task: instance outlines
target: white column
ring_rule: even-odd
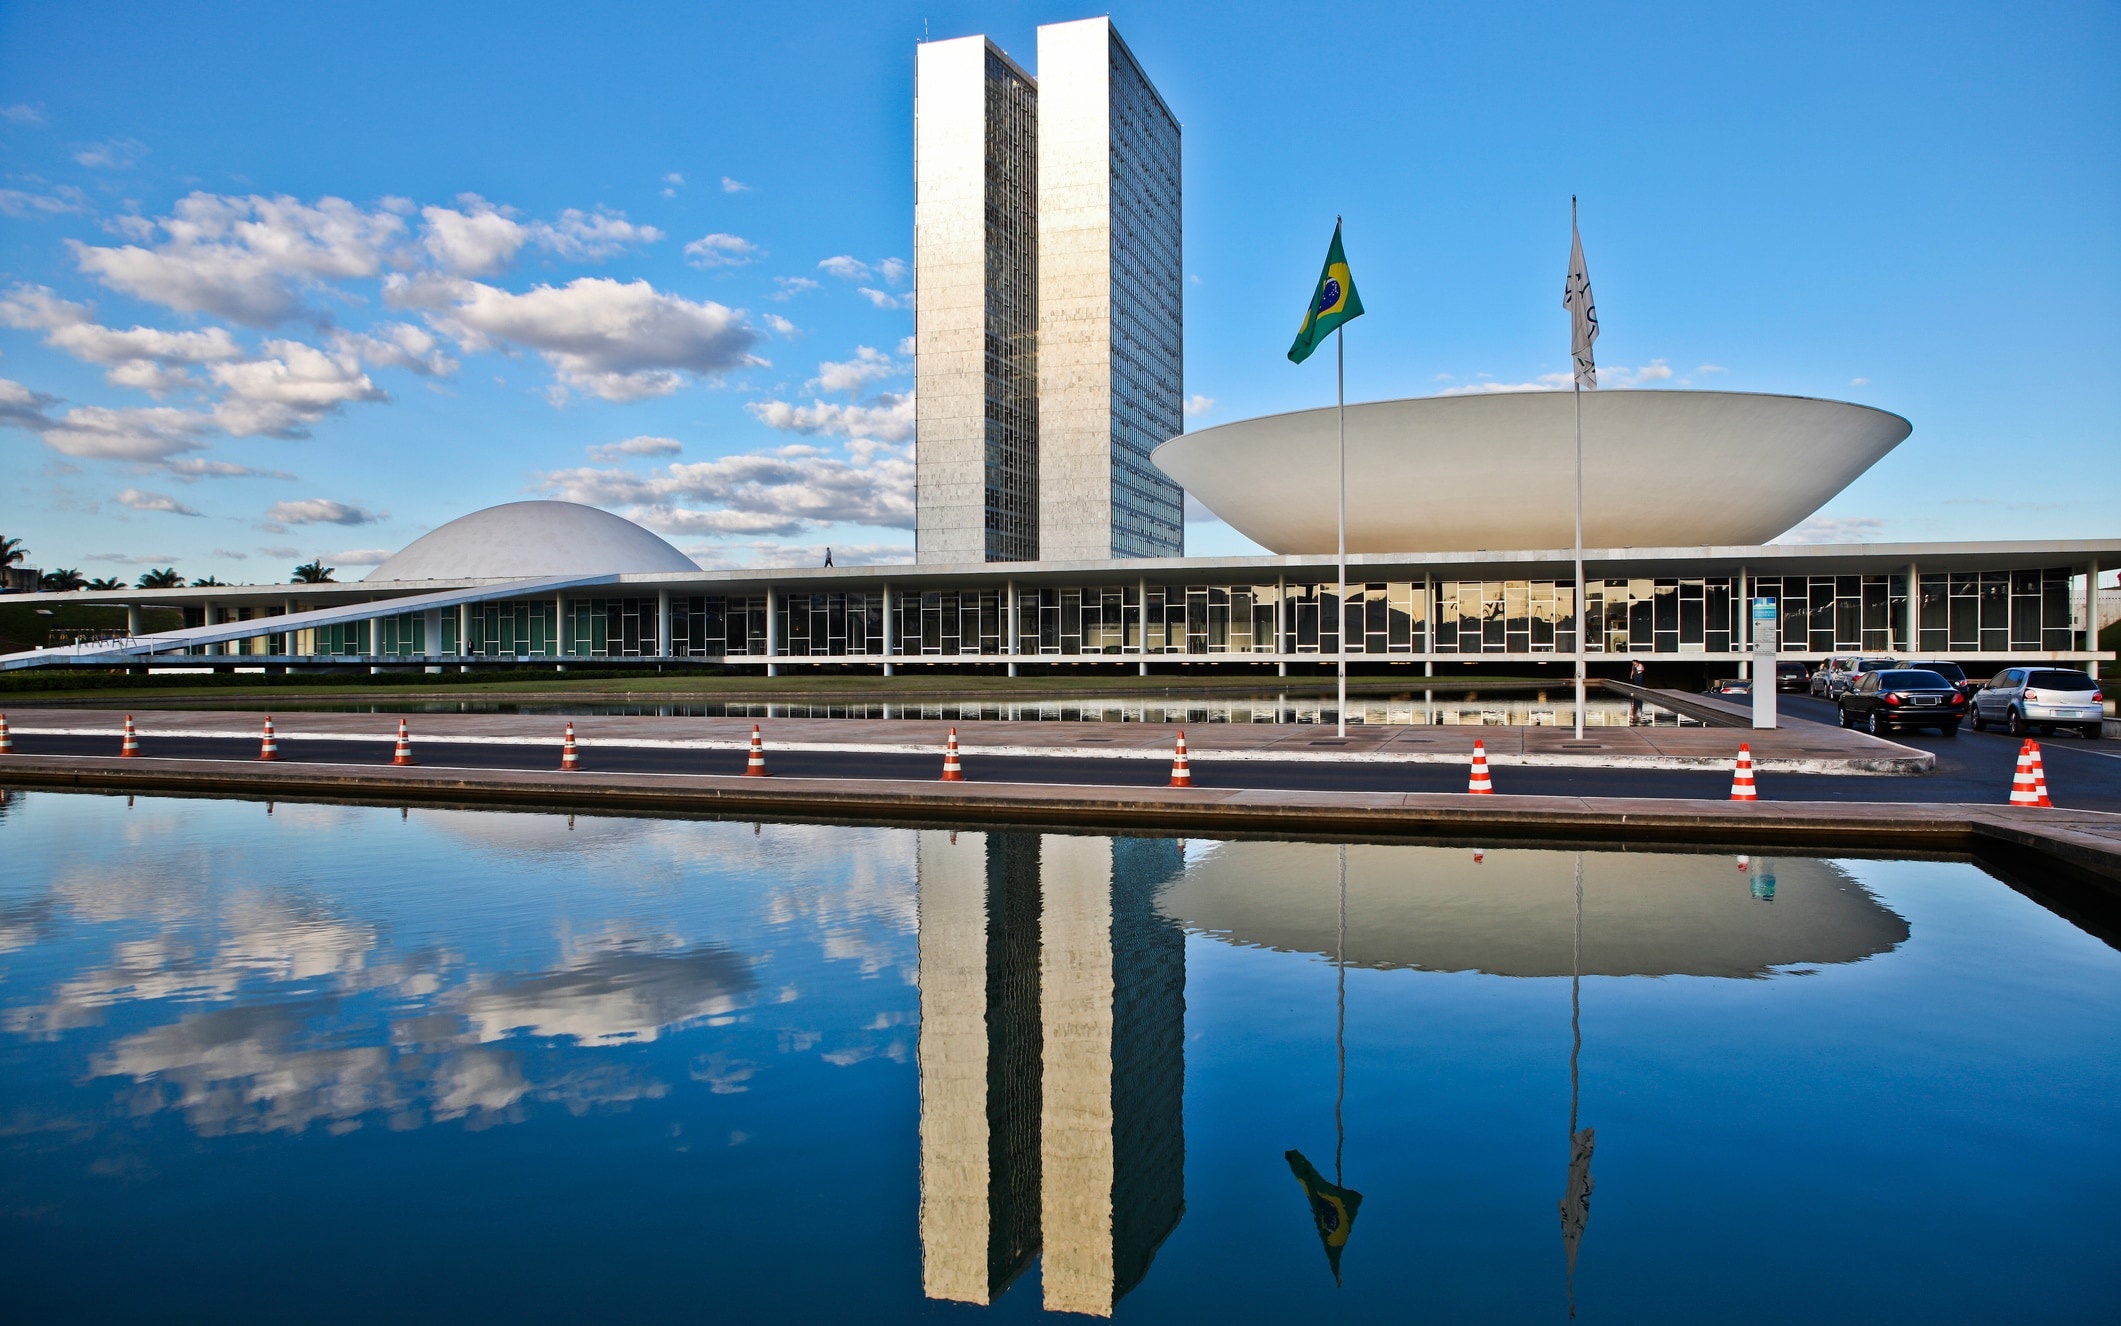
[[[1140,654],[1137,670],[1140,676],[1148,676],[1149,634],[1149,619],[1146,578],[1139,580],[1138,590],[1140,597],[1140,636],[1139,640]]]
[[[1905,644],[1907,652],[1911,655],[1920,652],[1920,616],[1921,598],[1919,566],[1911,561],[1907,570],[1907,612],[1905,626]]]
[[[216,605],[210,601],[202,602],[202,625],[210,627],[218,624],[218,610]],[[219,645],[209,644],[204,647],[204,652],[209,655],[214,655],[222,652]]]
[[[671,611],[672,595],[668,588],[657,591],[657,632],[656,655],[659,659],[671,658],[673,633]]]
[[[144,634],[144,610],[140,604],[127,604],[126,608],[127,616],[127,631],[129,635],[136,637]]]
[[[1005,617],[1005,651],[1010,660],[1007,666],[1007,676],[1018,677],[1018,666],[1016,660],[1020,652],[1020,640],[1016,588],[1013,580],[1007,580],[1003,589],[1003,597]]]
[[[381,629],[383,618],[373,617],[368,620],[369,635],[368,648],[368,656],[373,659],[381,656]],[[381,672],[381,668],[372,664],[371,673]]]
[[[2099,645],[2098,595],[2097,586],[2099,567],[2095,561],[2086,565],[2086,586],[2084,603],[2086,627],[2085,647],[2088,652],[2097,652]],[[2097,664],[2094,659],[2086,670],[2097,676]]]
[[[779,595],[775,586],[768,585],[766,591],[766,650],[768,661],[765,674],[771,678],[779,675],[777,660],[780,648],[778,622]]]
[[[556,594],[554,599],[555,609],[555,627],[552,640],[553,653],[556,659],[564,659],[568,654],[566,643],[568,624],[567,601],[564,594]],[[561,670],[564,670],[564,664],[560,664]]]
[[[440,630],[442,609],[432,608],[425,611],[423,624],[424,648],[423,653],[430,660],[438,659],[440,655]]]
[[[1741,566],[1736,584],[1736,599],[1734,605],[1737,619],[1734,625],[1734,651],[1745,655],[1750,633],[1751,610],[1750,605],[1749,580],[1747,568]],[[1738,664],[1738,675],[1742,678],[1750,677],[1751,659],[1743,656]]]
[[[891,660],[897,655],[897,639],[895,615],[895,598],[891,584],[887,582],[881,588],[883,607],[883,652],[884,656],[883,675],[888,676],[896,675],[895,665]]]
[[[1277,659],[1277,675],[1283,677],[1288,675],[1286,648],[1286,575],[1277,576],[1277,593],[1274,618],[1275,640],[1275,652]]]
[[[471,604],[461,603],[457,606],[458,626],[457,639],[458,643],[457,650],[460,661],[460,671],[468,672],[471,668],[468,660],[471,656],[470,639],[470,620]]]

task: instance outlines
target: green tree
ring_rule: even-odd
[[[94,591],[114,591],[124,589],[128,587],[121,577],[100,577],[91,579],[85,588]]]
[[[150,569],[151,570],[141,575],[137,582],[137,587],[144,589],[164,589],[184,587],[184,578],[173,568]]]
[[[26,556],[26,548],[22,539],[17,537],[0,536],[0,568],[15,566],[23,562]]]
[[[87,579],[75,568],[59,568],[42,575],[40,582],[40,589],[47,592],[72,592],[84,589],[87,585]]]
[[[191,583],[192,587],[219,587],[224,586],[229,582],[222,582],[216,576],[209,575],[205,577],[195,578]]]
[[[319,559],[308,563],[297,565],[291,578],[291,583],[316,584],[333,582],[333,574],[336,568],[325,567]]]

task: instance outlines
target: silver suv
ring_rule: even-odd
[[[2028,731],[2044,737],[2058,726],[2075,726],[2087,740],[2102,736],[2104,715],[2103,696],[2097,681],[2082,671],[2048,667],[2013,667],[2001,671],[1973,697],[1970,718],[1977,731],[1984,731],[1992,724],[2003,724],[2013,736],[2024,736]]]
[[[1813,691],[1831,701],[1837,701],[1854,683],[1857,678],[1866,673],[1891,669],[1897,666],[1896,661],[1888,657],[1837,656],[1827,660],[1813,680]]]

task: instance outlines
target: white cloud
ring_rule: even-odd
[[[916,337],[909,335],[899,341],[896,348],[899,355],[909,357],[915,355],[917,347],[917,341]]]
[[[478,282],[415,282],[392,276],[385,295],[396,303],[447,302],[434,318],[435,325],[470,351],[490,349],[497,341],[522,345],[543,353],[564,385],[616,402],[669,394],[683,385],[687,376],[716,377],[755,361],[748,352],[758,336],[738,312],[713,301],[695,302],[660,292],[641,279],[626,284],[609,278],[579,278],[561,287],[540,285],[521,295]]]
[[[531,232],[539,245],[563,258],[575,261],[601,261],[632,245],[654,243],[664,238],[663,232],[652,226],[635,224],[626,220],[623,214],[599,208],[593,214],[574,209],[564,210],[556,223],[535,223]]]
[[[877,270],[888,284],[896,285],[902,283],[908,273],[908,265],[905,260],[890,256],[877,264]]]
[[[790,320],[777,314],[767,313],[763,315],[762,320],[769,329],[781,336],[792,338],[801,334],[799,327]]]
[[[611,443],[589,446],[586,453],[592,460],[605,463],[619,463],[630,457],[673,455],[681,453],[683,449],[682,443],[672,438],[648,435],[641,435]]]
[[[776,400],[749,403],[746,408],[769,427],[808,435],[837,435],[852,438],[871,438],[894,442],[911,439],[914,428],[914,398],[912,393],[881,394],[871,403],[831,403],[815,400],[807,407]]]
[[[666,198],[675,197],[677,192],[685,183],[684,175],[677,172],[671,172],[662,177],[665,186],[662,190],[662,196]]]
[[[224,328],[213,327],[197,331],[169,331],[138,326],[122,331],[93,323],[89,306],[60,299],[45,287],[20,285],[0,299],[0,321],[17,328],[45,332],[45,343],[84,361],[106,366],[106,377],[115,384],[160,393],[173,387],[196,384],[184,366],[221,362],[242,357],[242,349]]]
[[[750,191],[752,187],[726,175],[721,178],[720,182],[723,193],[734,193]]]
[[[1867,377],[1855,377],[1850,380],[1850,386],[1864,386],[1869,385],[1870,381]]]
[[[1543,374],[1533,381],[1506,383],[1483,379],[1446,388],[1436,394],[1446,396],[1569,390],[1574,382],[1571,372]],[[1672,379],[1673,372],[1665,359],[1657,359],[1639,369],[1618,365],[1602,365],[1597,368],[1599,386],[1613,388],[1639,387]],[[1438,374],[1439,379],[1447,381],[1450,375]]]
[[[1186,400],[1183,408],[1184,414],[1188,417],[1198,417],[1203,416],[1211,410],[1215,404],[1215,398],[1196,393]]]
[[[1875,542],[1884,530],[1885,522],[1880,518],[1856,517],[1812,516],[1772,542],[1791,544],[1841,544]]]
[[[509,215],[474,193],[459,197],[457,209],[432,206],[420,210],[424,225],[420,243],[433,262],[445,272],[463,276],[487,275],[506,268],[530,237],[527,229]]]
[[[25,104],[0,105],[0,123],[30,127],[38,127],[46,124],[46,117],[42,107]]]
[[[818,288],[818,281],[804,277],[797,277],[782,276],[774,278],[779,290],[768,298],[784,301],[804,292]]]
[[[98,143],[79,145],[73,159],[82,166],[93,168],[124,169],[133,166],[149,152],[147,146],[131,138],[117,138]]]
[[[171,215],[133,227],[138,243],[102,248],[68,240],[79,266],[109,287],[181,312],[217,314],[247,325],[270,326],[301,313],[301,291],[323,280],[375,276],[405,229],[402,218],[387,210],[366,211],[343,199],[327,197],[310,206],[288,196],[225,196],[196,192],[179,201]]]
[[[320,559],[335,568],[342,566],[354,567],[379,565],[393,555],[395,550],[370,548],[366,549],[347,549],[319,554]]]
[[[1724,373],[1729,371],[1726,367],[1711,363],[1703,363],[1694,371],[1698,375],[1704,375]]]
[[[910,307],[911,294],[901,297],[895,297],[887,292],[870,287],[858,287],[858,293],[868,300],[875,307],[885,309],[904,307]]]
[[[689,264],[702,269],[748,264],[759,251],[756,245],[736,235],[716,232],[708,234],[685,245],[682,253]]]
[[[186,457],[167,462],[163,467],[174,477],[184,482],[195,482],[203,478],[222,478],[255,477],[291,481],[297,477],[292,473],[276,470],[263,470],[223,461],[213,461],[197,457]]]
[[[18,219],[32,219],[49,216],[87,213],[90,209],[88,197],[83,191],[73,186],[58,185],[49,193],[44,194],[12,189],[0,189],[0,213]]]
[[[866,279],[872,274],[869,266],[849,255],[836,255],[820,261],[817,267],[833,276],[848,280]]]
[[[440,341],[426,330],[408,323],[384,323],[373,326],[365,333],[335,332],[332,338],[333,347],[343,355],[351,355],[372,366],[402,368],[423,376],[446,376],[455,372],[460,365],[440,348]]]
[[[294,558],[302,555],[302,550],[295,546],[283,545],[269,545],[260,547],[258,551],[261,556],[277,558]]]
[[[1448,396],[1539,391],[1555,391],[1569,389],[1572,379],[1569,373],[1544,374],[1535,381],[1519,383],[1502,383],[1491,381],[1479,381],[1446,388],[1437,394],[1441,396]]]
[[[832,393],[845,392],[857,395],[862,387],[871,382],[898,376],[906,369],[886,354],[870,346],[858,346],[853,358],[846,361],[826,361],[820,363],[818,377],[811,383],[811,389]]]
[[[794,545],[775,542],[755,541],[744,543],[722,543],[682,549],[705,569],[720,569],[754,567],[812,567],[821,565],[828,546],[837,566],[869,566],[911,564],[915,550],[908,544],[829,545],[823,544]]]
[[[585,468],[557,471],[541,476],[541,488],[565,499],[619,509],[642,523],[666,532],[705,535],[741,534],[791,536],[820,525],[849,523],[900,529],[913,528],[913,464],[909,449],[859,440],[846,446],[844,455],[801,444],[693,463],[675,463],[646,475],[624,470]]]
[[[330,354],[306,344],[287,340],[269,340],[263,343],[264,356],[235,363],[214,364],[207,371],[226,394],[213,408],[214,421],[232,436],[268,435],[284,437],[304,437],[307,426],[355,401],[380,401],[388,398],[361,370],[360,361],[350,353]]]
[[[301,525],[326,523],[347,526],[361,525],[387,519],[388,513],[374,512],[357,505],[322,498],[272,503],[266,513],[265,519],[279,525]]]
[[[158,464],[180,454],[205,448],[204,435],[211,431],[211,421],[199,414],[168,407],[121,409],[81,405],[47,419],[37,429],[46,445],[67,456]]]
[[[114,499],[119,504],[135,510],[146,512],[159,512],[199,518],[204,514],[169,495],[128,487],[117,494]]]
[[[211,549],[211,555],[222,558],[240,561],[248,560],[250,554],[243,551],[220,548]]]

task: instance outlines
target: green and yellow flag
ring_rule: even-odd
[[[1356,291],[1343,249],[1340,223],[1336,227],[1319,281],[1298,334],[1288,353],[1289,361],[1301,364],[1337,327],[1363,314],[1364,310]]]
[[[1340,1267],[1341,1257],[1362,1199],[1361,1193],[1329,1183],[1298,1150],[1285,1152],[1285,1158],[1305,1194],[1337,1285],[1341,1282]]]

